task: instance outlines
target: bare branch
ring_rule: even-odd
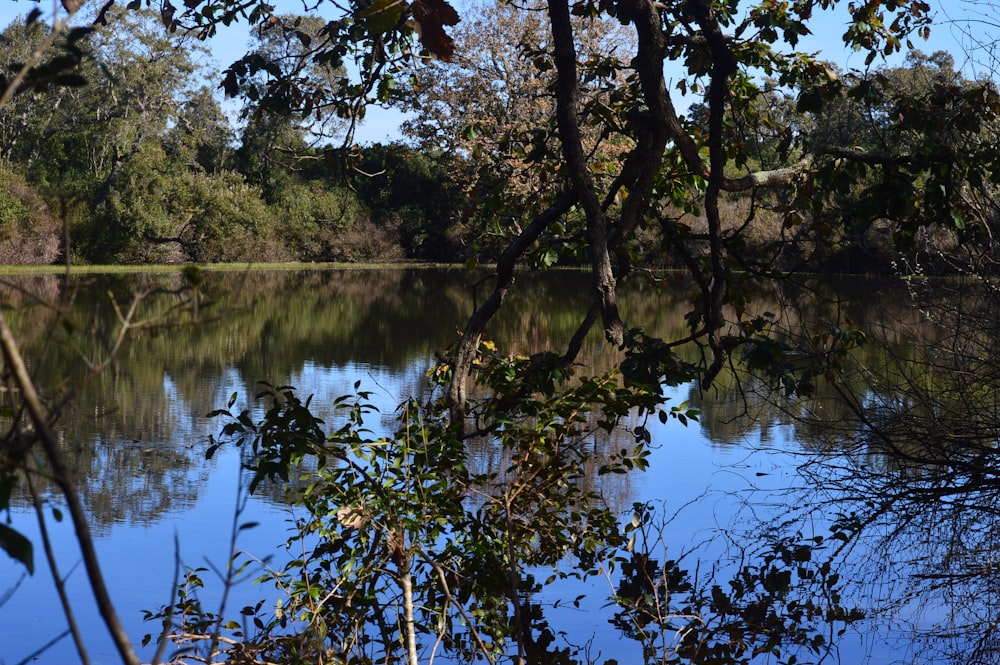
[[[721,184],[722,190],[730,192],[741,192],[759,188],[767,188],[784,186],[807,171],[814,161],[814,155],[807,155],[791,166],[767,171],[758,171],[736,179],[724,179]]]
[[[83,665],[89,665],[90,660],[66,590],[65,581],[61,576],[52,545],[45,518],[42,502],[32,480],[32,473],[27,469],[24,475],[26,484],[33,503],[44,551],[63,612],[69,626],[68,630],[72,636]]]
[[[72,472],[66,463],[50,425],[47,412],[29,374],[5,316],[0,312],[0,351],[13,375],[46,455],[52,468],[55,481],[64,495],[75,530],[96,603],[122,660],[128,665],[139,665],[139,660],[119,619],[102,574],[89,526],[87,516],[77,491]]]

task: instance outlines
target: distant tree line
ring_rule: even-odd
[[[541,193],[566,176],[557,147],[553,93],[539,77],[545,22],[508,5],[488,3],[471,8],[454,32],[454,58],[425,62],[409,81],[379,91],[383,102],[410,111],[402,142],[361,147],[339,143],[349,121],[314,104],[300,89],[275,90],[274,81],[336,85],[344,66],[314,57],[309,45],[322,38],[325,22],[316,17],[281,16],[273,30],[256,29],[242,70],[243,109],[226,114],[213,87],[221,77],[196,38],[166,31],[159,14],[124,11],[111,25],[71,36],[58,57],[76,59],[72,69],[61,68],[52,81],[26,87],[0,115],[0,263],[54,263],[69,259],[78,263],[158,263],[249,261],[492,261],[537,213],[552,203]],[[781,167],[807,149],[826,152],[830,170],[842,169],[852,184],[835,207],[837,219],[822,219],[826,211],[799,209],[780,197],[739,192],[724,197],[723,215],[730,230],[740,228],[755,253],[780,255],[781,268],[886,273],[900,260],[951,266],[963,225],[951,219],[919,226],[918,235],[882,221],[882,209],[922,183],[883,179],[882,187],[865,187],[862,161],[836,162],[836,150],[889,156],[913,150],[912,138],[899,135],[898,116],[924,103],[923,123],[949,125],[983,83],[965,80],[948,54],[912,52],[904,65],[851,74],[846,95],[811,107],[808,97],[769,81],[725,133],[733,148],[729,176]],[[583,212],[572,210],[536,240],[529,260],[537,267],[587,263]],[[620,265],[677,266],[662,224],[639,227],[618,250]],[[47,35],[48,25],[21,17],[0,33],[0,67],[11,73]],[[619,156],[631,148],[629,141],[592,132],[584,137],[597,178],[614,179]],[[633,45],[615,21],[607,21],[598,38],[579,46],[588,63],[609,62]],[[705,213],[676,192],[660,205],[686,234],[705,233]],[[967,197],[972,214],[994,226],[998,205],[988,182]],[[583,91],[582,107],[592,113],[614,108],[613,85],[595,85]],[[695,129],[710,122],[707,105],[694,103],[683,119]],[[968,146],[948,145],[948,131],[937,131],[938,150],[968,150]],[[622,76],[618,69],[595,66],[595,78]],[[927,137],[929,127],[914,127],[912,137]],[[981,141],[996,133],[994,126],[981,128]],[[965,130],[952,133],[955,142],[968,139]]]
[[[23,91],[0,116],[0,263],[50,263],[65,260],[63,220],[68,224],[72,261],[90,263],[156,263],[234,261],[290,261],[463,260],[463,238],[449,235],[449,227],[465,208],[461,191],[451,185],[447,165],[405,145],[373,146],[349,169],[323,141],[323,130],[286,114],[248,107],[237,122],[227,115],[209,82],[219,75],[205,64],[207,53],[197,40],[168,34],[154,13],[123,12],[109,29],[99,26],[68,47],[79,48],[74,74]],[[9,73],[47,36],[49,26],[19,18],[0,33],[0,65]],[[267,34],[254,39],[254,46],[263,56],[280,62],[286,43]]]

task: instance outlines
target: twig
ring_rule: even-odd
[[[157,648],[150,665],[157,665],[163,656],[171,629],[175,605],[173,601],[179,582],[181,563],[179,539],[175,530],[174,539],[175,550],[174,573],[170,595],[170,601],[167,606],[167,612],[163,621],[164,627],[158,642]]]
[[[27,577],[27,572],[22,572],[21,577],[10,587],[6,591],[0,595],[0,607],[2,607],[10,600]]]
[[[47,458],[52,468],[55,480],[66,500],[92,590],[101,615],[123,661],[128,665],[139,665],[140,661],[119,619],[102,574],[86,514],[74,481],[72,472],[67,465],[48,420],[48,415],[35,388],[5,317],[0,311],[0,351],[9,367],[18,386]]]
[[[470,633],[486,659],[491,663],[495,662],[491,652],[486,646],[475,627],[475,623],[465,610],[461,603],[457,602],[452,595],[450,591],[444,569],[437,563],[421,552],[421,556],[425,562],[429,564],[437,573],[441,586],[441,590],[447,600],[452,604],[456,606],[466,622]]]
[[[235,582],[236,573],[234,571],[235,558],[238,554],[236,543],[241,528],[239,522],[245,510],[249,495],[245,493],[244,483],[241,479],[237,484],[237,490],[236,505],[233,516],[229,546],[229,558],[225,574],[222,578],[224,584],[222,596],[220,600],[216,623],[212,633],[212,640],[209,651],[209,659],[214,658],[219,642],[223,640],[221,634],[224,616],[230,592]]]
[[[45,554],[63,611],[69,625],[68,630],[72,635],[77,651],[83,664],[88,665],[90,660],[65,588],[65,580],[61,577],[44,515],[43,505],[32,480],[32,473],[25,469],[25,482],[33,503]]]

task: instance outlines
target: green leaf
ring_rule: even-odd
[[[951,218],[953,223],[957,229],[962,230],[966,229],[966,224],[963,217],[961,215],[955,208],[951,208],[950,213]]]
[[[377,0],[355,14],[355,20],[364,21],[371,33],[380,34],[387,32],[397,25],[406,5],[402,0]]]
[[[0,524],[0,547],[16,560],[24,564],[30,574],[34,574],[33,547],[31,541],[21,534],[4,524]]]

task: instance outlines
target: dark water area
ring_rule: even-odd
[[[82,275],[68,285],[56,276],[9,278],[0,283],[8,315],[39,384],[56,397],[68,386],[79,387],[59,418],[57,432],[74,466],[113,598],[135,642],[159,627],[142,621],[142,612],[168,603],[178,557],[186,566],[206,567],[203,597],[209,608],[221,588],[211,568],[225,568],[242,472],[238,451],[225,447],[209,461],[204,454],[221,424],[205,415],[236,397],[236,406],[248,405],[259,381],[295,386],[330,423],[338,417],[327,407],[360,383],[382,411],[386,428],[400,399],[427,394],[426,373],[491,287],[485,272],[403,270],[203,272],[198,276],[196,308],[178,305],[192,294],[182,274]],[[669,404],[688,403],[702,412],[698,423],[651,424],[654,445],[649,472],[593,481],[626,521],[634,502],[647,502],[663,514],[663,548],[702,574],[720,576],[760,549],[754,539],[776,523],[803,520],[792,528],[804,534],[827,532],[836,515],[812,508],[835,500],[815,471],[820,462],[834,474],[847,467],[854,417],[823,384],[811,399],[785,402],[752,381],[725,374],[711,391],[685,385],[671,390]],[[885,537],[851,543],[855,556],[842,556],[845,594],[871,617],[830,638],[835,646],[800,662],[930,662],[923,630],[941,636],[948,625],[952,642],[932,653],[963,650],[974,616],[991,617],[992,594],[981,594],[982,604],[954,601],[958,586],[912,584],[913,560],[928,564],[937,551],[930,543],[917,555],[911,533],[901,531],[896,550]],[[861,279],[787,286],[753,294],[752,307],[774,315],[776,335],[808,337],[817,326],[849,320],[877,333],[883,344],[863,347],[859,366],[881,362],[888,347],[894,357],[914,356],[936,332],[909,304],[905,286],[894,280]],[[524,353],[565,347],[589,304],[587,282],[581,273],[557,271],[523,276],[488,332],[503,352]],[[0,663],[18,663],[55,638],[57,643],[29,662],[62,663],[78,661],[52,588],[51,577],[37,549],[38,569],[32,577],[4,556],[0,567]],[[585,595],[579,607],[563,602],[551,610],[550,620],[579,644],[589,642],[595,661],[641,662],[642,651],[610,624],[607,600],[615,584],[611,578],[581,587],[562,582],[547,593],[569,598]],[[690,305],[686,287],[667,278],[622,284],[624,319],[666,339],[685,336]],[[279,488],[267,488],[250,499],[240,521],[260,524],[239,534],[238,548],[277,567],[289,556],[283,547],[293,513]],[[70,524],[54,522],[47,511],[56,551],[95,663],[119,662],[90,599]],[[617,354],[593,331],[578,360],[581,372],[612,372]],[[129,341],[101,373],[90,374],[117,342],[120,316],[141,292]],[[9,524],[39,543],[35,519],[23,496],[16,498]],[[245,581],[236,586],[230,608],[273,596],[273,592]],[[845,386],[864,392],[866,376],[845,376]],[[68,325],[40,301],[64,303]],[[475,462],[486,466],[495,462],[484,448]],[[44,491],[51,508],[61,503],[50,487]]]

